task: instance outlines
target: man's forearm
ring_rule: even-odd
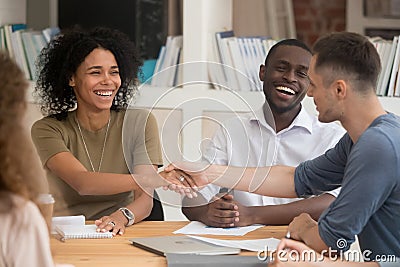
[[[233,188],[243,191],[245,191],[273,197],[281,197],[290,198],[297,197],[294,184],[294,174],[295,168],[287,166],[257,167],[247,167],[247,168],[227,166],[217,165],[212,165],[207,172],[211,182],[222,187]],[[232,179],[232,177],[236,177],[236,179]]]
[[[286,204],[276,205],[262,206],[248,207],[252,210],[251,214],[256,214],[254,219],[254,223],[260,224],[271,225],[286,225],[290,223],[294,218],[302,213],[308,213],[314,220],[318,220],[318,219],[321,214],[330,204],[336,198],[329,194],[323,194],[323,195],[293,202]]]
[[[199,221],[205,223],[206,223],[204,220],[204,215],[206,214],[207,210],[207,205],[201,205],[203,206],[189,207],[182,207],[182,211],[185,216],[191,221]]]

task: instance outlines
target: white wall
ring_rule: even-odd
[[[25,23],[26,21],[26,0],[0,0],[0,25],[11,23]]]

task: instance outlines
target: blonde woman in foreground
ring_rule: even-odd
[[[35,203],[39,192],[43,192],[45,188],[45,175],[41,168],[40,162],[36,158],[34,148],[28,135],[28,131],[23,127],[23,119],[26,109],[25,95],[28,85],[24,74],[16,64],[7,54],[0,52],[0,152],[0,219],[2,226],[2,233],[0,237],[0,266],[15,267],[47,267],[54,266],[50,248],[48,228],[44,219]],[[56,265],[66,267],[71,265]]]

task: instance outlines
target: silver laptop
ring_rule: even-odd
[[[240,248],[235,248],[219,246],[205,242],[192,238],[185,236],[157,236],[153,237],[133,238],[128,240],[135,246],[157,254],[165,257],[167,253],[184,254],[207,255],[217,255],[240,254]]]

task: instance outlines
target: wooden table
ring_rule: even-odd
[[[153,222],[147,221],[139,223],[127,228],[123,236],[118,236],[108,239],[72,239],[62,242],[53,237],[51,239],[51,247],[54,259],[56,263],[67,263],[75,265],[75,267],[82,267],[86,266],[95,267],[107,267],[144,266],[148,267],[157,266],[167,266],[166,258],[141,249],[133,246],[128,240],[134,237],[140,237],[166,235],[174,235],[171,233],[189,223],[185,221],[174,222],[170,221],[155,221]],[[265,226],[243,236],[206,236],[208,237],[226,239],[233,239],[237,240],[267,238],[271,237],[282,238],[285,234],[287,226]],[[243,255],[256,255],[256,252],[251,252],[247,251],[240,254]]]

